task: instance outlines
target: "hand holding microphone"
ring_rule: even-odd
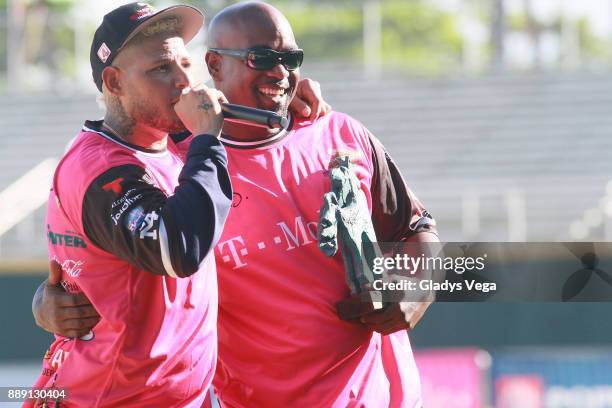
[[[218,137],[223,121],[221,120],[219,129],[219,133],[208,131],[197,131],[196,128],[202,129],[206,129],[210,127],[208,122],[210,118],[209,110],[214,111],[214,115],[218,116],[217,104],[220,104],[221,116],[227,120],[254,126],[276,129],[287,128],[288,124],[287,118],[274,112],[245,106],[228,103],[223,93],[217,90],[203,86],[198,86],[193,88],[185,88],[179,102],[175,105],[175,109],[180,119],[193,134],[200,134],[205,133],[212,134]],[[201,110],[205,110],[206,114],[202,115]],[[215,123],[220,119],[216,118]],[[216,126],[211,128],[216,130]]]
[[[199,85],[194,87],[188,87],[183,90],[179,100],[174,106],[174,108],[179,118],[190,132],[195,135],[204,134],[209,134],[219,138],[223,124],[223,116],[221,107],[221,103],[228,103],[223,93],[213,88],[209,88],[203,85]]]

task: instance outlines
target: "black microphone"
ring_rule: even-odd
[[[235,104],[226,103],[222,103],[221,106],[224,119],[230,121],[274,129],[284,128],[286,129],[289,123],[288,119],[274,112]]]

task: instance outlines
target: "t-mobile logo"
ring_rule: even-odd
[[[275,234],[255,243],[247,244],[242,236],[236,236],[224,241],[220,242],[217,247],[217,255],[221,262],[225,264],[232,262],[234,265],[231,269],[238,269],[248,265],[246,259],[251,251],[260,251],[275,246],[279,246],[284,247],[285,251],[291,251],[297,248],[317,242],[317,223],[313,221],[311,222],[305,222],[300,216],[295,218],[292,226],[285,222],[281,222],[277,223],[278,229],[268,229]]]

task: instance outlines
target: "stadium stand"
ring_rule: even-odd
[[[504,241],[518,238],[537,241],[588,239],[595,240],[604,238],[604,227],[595,225],[588,236],[570,235],[570,223],[583,219],[586,210],[599,207],[610,177],[608,160],[612,155],[612,75],[601,73],[561,74],[537,73],[482,77],[416,78],[386,71],[380,80],[364,79],[361,71],[338,65],[318,64],[305,66],[304,74],[320,80],[326,97],[337,110],[346,112],[359,119],[381,139],[398,163],[410,185],[437,218],[442,238],[447,241],[467,240]],[[76,134],[84,118],[96,118],[102,115],[93,94],[67,95],[42,94],[22,96],[0,95],[0,191],[45,158],[60,157],[66,145]],[[30,218],[0,237],[0,258],[45,257],[44,212],[41,208]],[[463,218],[466,210],[474,212],[480,226],[466,228]],[[512,234],[513,225],[525,225],[525,232]]]

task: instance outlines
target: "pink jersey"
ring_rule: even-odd
[[[419,379],[406,331],[384,336],[370,332],[360,325],[343,322],[336,314],[335,303],[349,296],[341,255],[328,259],[317,247],[317,225],[323,194],[330,190],[328,169],[333,157],[349,154],[370,206],[372,201],[371,185],[374,168],[369,133],[360,123],[343,114],[331,113],[313,122],[296,123],[286,136],[268,146],[248,149],[228,146],[229,167],[234,193],[233,207],[216,250],[217,266],[219,273],[219,358],[214,384],[223,407],[421,407]]]
[[[84,129],[56,170],[54,188],[50,193],[47,219],[50,257],[63,265],[63,285],[70,292],[84,292],[102,317],[91,335],[81,339],[57,338],[45,356],[42,374],[35,386],[66,388],[70,399],[63,401],[61,407],[201,407],[207,396],[217,357],[216,319],[217,315],[217,285],[214,258],[211,254],[201,263],[199,272],[187,278],[177,279],[144,271],[94,245],[84,232],[82,218],[83,198],[86,190],[94,178],[111,167],[130,164],[145,168],[152,184],[170,196],[177,185],[183,161],[172,141],[164,153],[146,153],[120,144],[99,132]],[[120,179],[106,185],[117,194],[116,211],[120,213],[128,195],[122,196]]]

